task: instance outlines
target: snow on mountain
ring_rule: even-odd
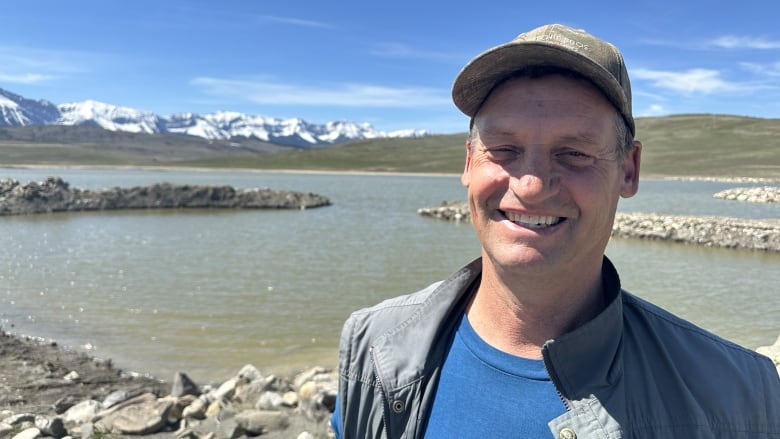
[[[131,108],[89,100],[81,102],[55,105],[47,101],[33,101],[0,89],[0,126],[55,125],[86,125],[102,127],[107,130],[154,134],[165,133],[188,135],[211,139],[226,140],[235,137],[253,138],[270,143],[300,147],[317,147],[353,140],[392,137],[422,137],[429,134],[423,130],[404,130],[387,133],[377,130],[367,123],[360,124],[346,121],[329,122],[325,124],[313,124],[298,118],[283,119],[225,111],[202,115],[191,113],[180,113],[165,117]]]
[[[83,102],[58,105],[60,116],[55,124],[62,125],[96,125],[111,131],[118,131],[153,134],[164,132],[164,123],[160,117],[151,113],[145,113],[131,108],[118,106],[88,100]]]
[[[0,88],[0,126],[20,126],[44,124],[58,116],[59,112],[56,106],[48,101],[42,100],[36,101],[27,99],[23,97],[7,91]]]

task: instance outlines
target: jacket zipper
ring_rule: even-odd
[[[549,360],[547,355],[544,355],[543,351],[543,363],[546,371],[551,380],[552,381],[558,396],[564,405],[567,411],[571,411],[572,407],[570,401],[562,395],[560,391],[557,376],[552,371],[552,367],[548,364]]]

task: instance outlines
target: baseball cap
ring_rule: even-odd
[[[546,66],[560,68],[576,72],[589,80],[602,91],[624,118],[632,134],[635,134],[635,124],[632,114],[630,81],[622,55],[615,46],[584,31],[559,24],[549,24],[519,35],[513,40],[485,51],[473,59],[460,71],[453,84],[452,94],[454,103],[463,113],[473,118],[493,88],[513,73],[528,67],[537,66]]]

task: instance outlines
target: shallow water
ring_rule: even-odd
[[[339,330],[350,311],[392,296],[416,290],[446,276],[479,254],[479,245],[469,225],[440,222],[417,215],[416,209],[466,197],[457,177],[370,175],[75,169],[0,169],[0,178],[13,178],[25,182],[56,174],[79,188],[145,185],[161,182],[232,185],[313,192],[330,197],[333,206],[303,211],[256,211],[188,210],[73,213],[0,218],[0,324],[7,330],[48,338],[113,360],[121,366],[167,378],[180,369],[201,382],[223,380],[249,362],[263,370],[280,371],[316,364],[335,365]],[[752,348],[773,342],[780,332],[778,289],[780,282],[780,254],[722,249],[708,249],[678,244],[613,239],[608,249],[626,288],[725,337]],[[766,218],[780,218],[780,206],[752,204],[713,199],[713,192],[746,184],[642,180],[640,195],[621,204],[622,211]]]

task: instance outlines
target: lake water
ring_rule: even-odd
[[[446,223],[419,216],[415,210],[466,197],[456,176],[357,175],[231,171],[64,169],[0,169],[0,177],[26,182],[57,174],[77,188],[129,187],[163,182],[269,188],[313,192],[330,197],[333,206],[302,211],[229,210],[182,210],[128,211],[0,217],[0,324],[5,330],[53,340],[103,358],[112,358],[119,367],[170,379],[176,371],[185,371],[199,383],[223,381],[250,362],[265,372],[285,372],[311,365],[335,366],[340,328],[350,311],[402,293],[411,292],[443,278],[480,254],[479,246],[470,225]],[[720,335],[751,348],[772,343],[780,333],[780,254],[726,249],[710,249],[679,244],[613,239],[607,252],[620,271],[624,287]],[[780,206],[717,200],[711,195],[722,189],[747,185],[731,183],[642,180],[639,196],[622,202],[620,210],[629,211],[780,219]]]

